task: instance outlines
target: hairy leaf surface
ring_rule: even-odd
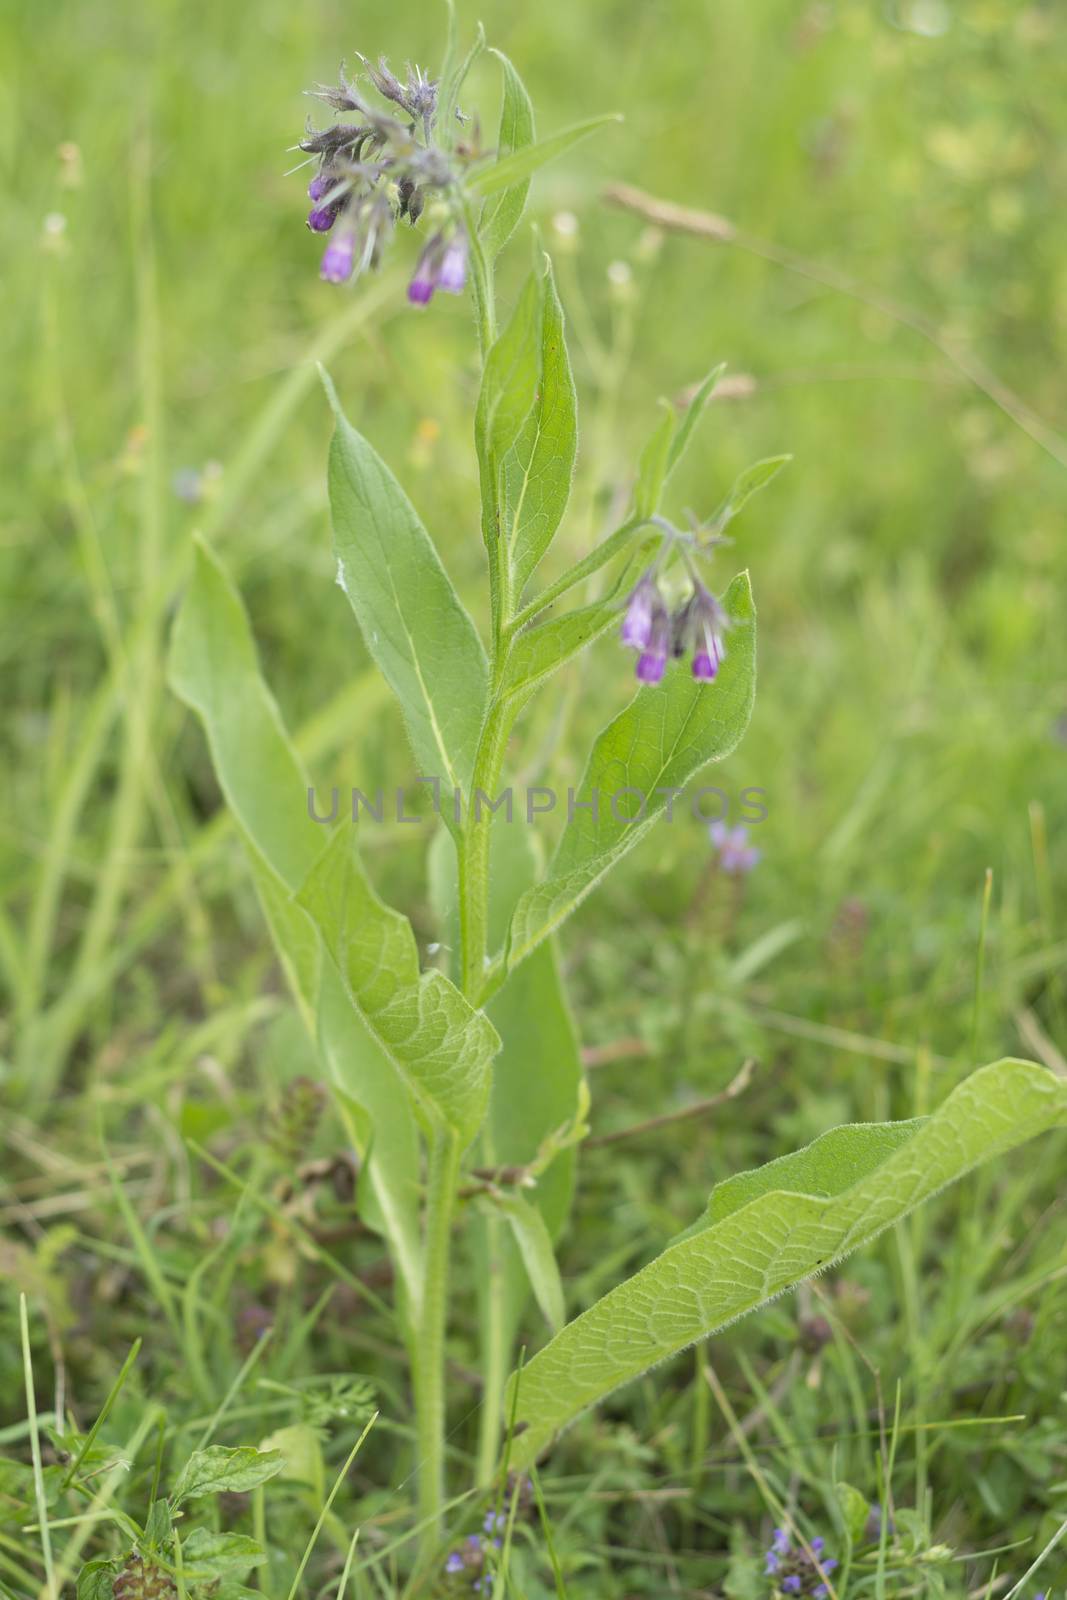
[[[1067,1084],[1033,1063],[1007,1059],[979,1070],[959,1086],[933,1115],[902,1126],[840,1128],[794,1156],[730,1180],[711,1195],[706,1225],[682,1239],[564,1328],[521,1372],[511,1464],[518,1471],[529,1465],[560,1429],[610,1391],[864,1245],[931,1196],[981,1163],[1051,1128],[1067,1126]]]
[[[469,785],[486,700],[487,668],[484,650],[471,618],[462,605],[426,531],[401,485],[367,440],[346,420],[332,387],[327,386],[337,421],[330,452],[329,489],[340,584],[355,614],[368,649],[398,698],[421,773],[465,790]]]
[[[408,919],[383,903],[374,892],[360,861],[352,829],[339,829],[301,889],[298,901],[314,920],[357,1008],[376,1039],[428,1114],[452,1127],[465,1145],[473,1138],[483,1121],[489,1093],[491,1064],[500,1042],[485,1014],[474,1010],[453,984],[440,972],[420,973],[415,936]]]

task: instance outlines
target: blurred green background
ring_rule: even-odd
[[[566,931],[564,959],[584,1040],[607,1057],[593,1083],[600,1132],[718,1089],[753,1055],[756,1084],[706,1131],[587,1166],[567,1271],[581,1303],[692,1209],[714,1178],[846,1119],[906,1114],[937,1100],[974,1061],[1017,1052],[1062,1065],[1067,714],[1064,350],[1067,339],[1067,77],[1061,9],[1051,0],[646,0],[550,0],[524,7],[487,0],[476,15],[524,74],[543,133],[605,109],[626,118],[538,176],[529,213],[557,262],[582,410],[580,476],[556,560],[578,556],[611,527],[662,395],[676,396],[722,359],[735,380],[711,407],[672,507],[710,511],[750,460],[788,450],[796,459],[738,522],[719,574],[750,566],[760,617],[761,665],[755,717],[741,748],[712,781],[767,791],[761,864],[741,891],[692,904],[709,856],[701,828],[661,828]],[[0,1088],[12,1108],[8,1153],[39,1137],[76,1164],[93,1142],[88,1106],[105,1108],[111,1137],[137,1147],[154,1128],[254,1139],[257,1104],[303,1061],[235,844],[203,840],[218,800],[200,736],[161,681],[166,629],[194,528],[214,533],[248,601],[268,677],[293,727],[332,717],[313,763],[321,785],[408,781],[398,720],[380,693],[336,701],[368,662],[333,578],[324,479],[328,411],[308,363],[313,346],[327,358],[347,411],[404,479],[473,611],[486,615],[470,422],[478,375],[468,306],[459,300],[412,313],[399,275],[419,246],[403,235],[382,284],[324,286],[292,163],[309,104],[300,93],[360,51],[435,65],[444,44],[444,7],[410,3],[7,0],[1,15],[4,306],[0,335],[5,807],[0,957],[12,999]],[[947,1349],[993,1406],[1040,1418],[1057,1393],[1052,1329],[1064,1310],[1060,1138],[1009,1163],[1001,1240],[1037,1338],[1030,1372],[1010,1369],[990,1299],[1001,1259],[973,1249],[989,1230],[990,1191],[968,1186],[943,1213],[917,1294],[932,1297],[925,1322],[889,1267],[858,1268],[880,1310],[867,1330],[887,1385],[939,1370]],[[960,1538],[992,1540],[1021,1517],[1029,1536],[1065,1515],[1063,1428],[1034,1459],[997,1444],[947,1467],[938,1488]],[[630,694],[630,662],[608,638],[516,738],[513,772],[572,782],[593,734]],[[616,179],[717,214],[857,285],[860,299],[737,247],[663,237],[600,198]],[[385,834],[374,870],[430,938],[421,856]],[[1045,423],[1040,444],[946,357],[939,341],[979,359]],[[500,85],[486,56],[464,94],[492,141]],[[790,1312],[769,1319],[767,1362],[787,1358]],[[938,332],[934,343],[871,303],[881,295]],[[528,258],[521,235],[500,274],[507,301]],[[993,875],[976,1000],[985,869]],[[961,1241],[956,1268],[944,1267],[937,1237]]]

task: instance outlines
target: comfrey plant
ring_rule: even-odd
[[[493,1566],[496,1525],[445,1552],[446,1333],[455,1252],[477,1283],[481,1345],[479,1482],[488,1492],[506,1465],[522,1475],[580,1413],[617,1387],[858,1247],[981,1159],[1067,1118],[1067,1087],[1029,1063],[1001,1062],[974,1075],[926,1120],[831,1130],[808,1149],[715,1186],[703,1215],[631,1278],[571,1320],[554,1250],[568,1213],[589,1103],[554,946],[568,918],[707,765],[732,751],[748,723],[755,687],[755,615],[747,573],[715,594],[707,568],[741,506],[779,468],[781,457],[747,471],[708,517],[674,523],[662,503],[719,375],[712,371],[683,413],[667,406],[636,466],[632,502],[619,527],[540,589],[536,577],[566,513],[577,446],[576,396],[552,265],[538,258],[505,318],[498,320],[494,264],[521,219],[532,173],[606,119],[593,119],[538,143],[530,101],[515,68],[502,55],[503,112],[496,144],[483,153],[458,102],[477,45],[462,65],[396,77],[384,63],[319,94],[336,120],[307,134],[311,231],[328,236],[323,277],[357,281],[399,243],[398,223],[417,227],[425,240],[410,281],[409,298],[423,306],[437,290],[471,292],[482,372],[473,425],[488,587],[484,635],[463,605],[415,508],[370,441],[348,421],[327,379],[335,423],[328,476],[339,584],[371,656],[395,695],[420,772],[446,795],[429,871],[451,969],[422,969],[412,925],[372,888],[352,825],[338,827],[327,844],[304,806],[309,780],[262,677],[243,604],[214,552],[201,545],[173,639],[172,684],[203,721],[221,786],[242,836],[273,940],[363,1162],[356,1200],[363,1222],[382,1236],[395,1268],[396,1314],[410,1356],[422,1540],[449,1582]],[[636,655],[638,691],[597,736],[547,869],[534,856],[530,831],[473,802],[497,793],[517,719],[562,668],[613,630]],[[514,1374],[519,1324],[533,1298],[551,1335]],[[745,872],[756,859],[744,838],[715,838],[725,870]],[[810,1576],[796,1560],[781,1585]],[[632,808],[598,803],[625,792]]]

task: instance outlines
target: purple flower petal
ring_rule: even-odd
[[[321,264],[320,275],[326,282],[341,283],[351,277],[354,267],[354,241],[350,233],[332,240],[325,251]]]
[[[663,678],[666,665],[666,656],[651,650],[646,650],[641,655],[637,664],[636,675],[639,681],[648,684],[658,684]]]

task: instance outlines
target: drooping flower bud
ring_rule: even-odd
[[[354,241],[351,232],[346,232],[331,240],[323,256],[320,273],[323,280],[333,283],[343,283],[353,274],[355,254]]]
[[[468,248],[466,235],[458,232],[448,238],[442,234],[435,235],[424,248],[408,288],[408,297],[413,304],[426,305],[431,301],[437,288],[452,294],[462,293],[466,285]]]
[[[337,219],[339,209],[336,205],[314,206],[308,214],[307,225],[312,232],[325,233],[330,231]]]
[[[634,649],[643,650],[651,637],[653,614],[657,603],[661,603],[658,588],[650,573],[645,573],[629,596],[620,636],[622,644]]]
[[[647,684],[657,684],[663,679],[670,645],[670,617],[661,599],[658,606],[654,606],[648,641],[639,657],[636,670],[638,680]]]

